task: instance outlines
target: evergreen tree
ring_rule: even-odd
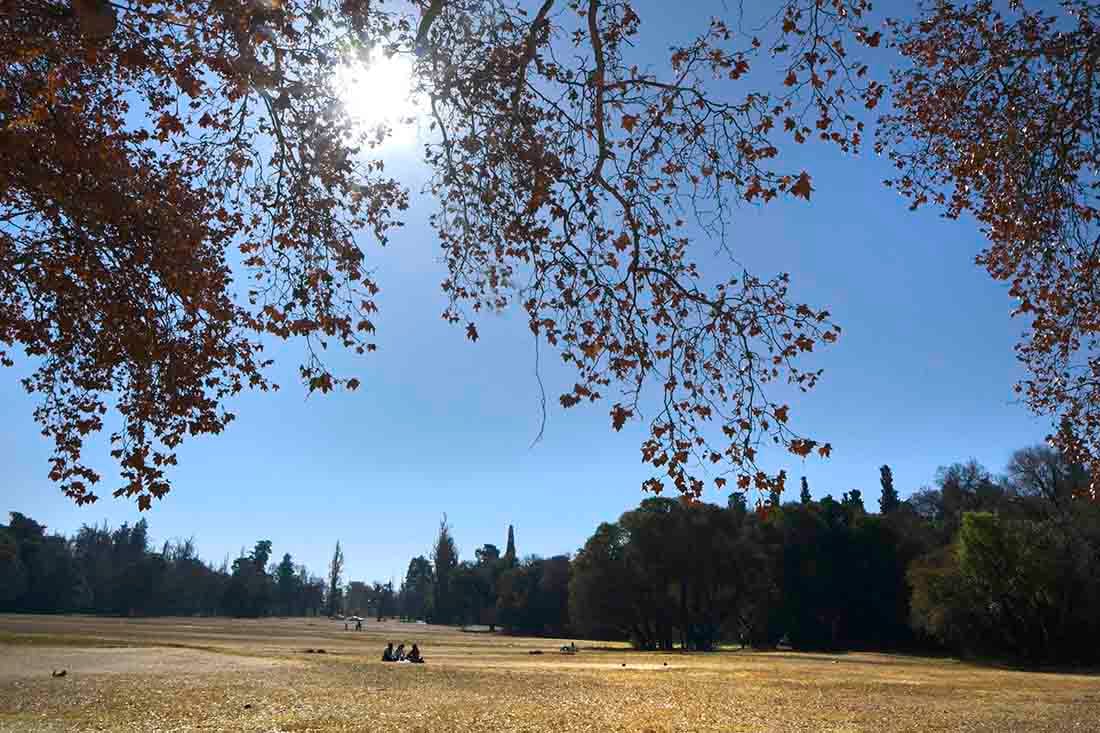
[[[291,615],[297,589],[296,585],[298,578],[290,553],[285,553],[275,572],[276,590],[282,613],[286,615]]]
[[[452,589],[452,583],[455,570],[458,564],[458,552],[451,534],[451,530],[445,514],[441,520],[437,539],[433,549],[433,557],[435,574],[434,581],[434,622],[439,623],[451,623],[455,612]]]
[[[880,469],[880,481],[882,488],[881,496],[879,501],[880,507],[880,513],[884,515],[891,513],[897,509],[899,505],[899,497],[893,483],[892,469],[887,465],[883,465]]]
[[[272,542],[269,540],[259,540],[256,544],[249,556],[260,573],[265,573],[268,561],[270,558],[272,550]],[[140,527],[143,538],[146,531],[145,527],[141,527],[143,520],[134,528],[135,535]]]
[[[850,520],[865,513],[861,491],[858,489],[853,489],[849,492],[845,492],[842,496],[841,504],[845,509]]]
[[[430,562],[424,556],[417,556],[410,560],[405,579],[401,588],[401,614],[410,619],[423,619],[431,616],[434,582],[434,573]]]
[[[337,541],[332,561],[330,562],[328,592],[327,612],[330,617],[335,615],[340,608],[341,592],[340,588],[344,558],[339,541]]]
[[[800,501],[804,505],[812,503],[812,497],[810,493],[807,480],[804,475],[801,479]]]
[[[506,567],[511,568],[516,566],[517,560],[514,537],[514,530],[513,525],[510,524],[508,528],[508,532],[506,548],[504,559]]]

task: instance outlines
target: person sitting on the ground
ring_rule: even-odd
[[[404,644],[400,643],[394,653],[394,657],[393,661],[404,661],[406,657],[404,649]]]
[[[390,662],[395,661],[393,645],[394,643],[390,642],[385,649],[383,653],[382,660],[384,662]]]
[[[417,644],[415,642],[406,658],[408,662],[417,663],[423,663],[425,660],[421,655]]]

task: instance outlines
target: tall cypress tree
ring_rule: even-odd
[[[800,502],[805,505],[812,503],[812,497],[810,493],[807,480],[804,475],[801,480]]]
[[[513,567],[517,564],[513,525],[510,524],[508,528],[507,542],[505,554],[504,556],[505,566],[509,568]]]
[[[344,556],[339,541],[337,541],[332,559],[329,568],[329,578],[327,600],[327,614],[331,617],[335,615],[340,610],[342,598],[341,586],[344,561]]]
[[[882,487],[882,491],[879,502],[881,514],[886,515],[896,510],[900,503],[898,495],[893,483],[892,469],[887,465],[883,465],[880,469],[880,482]]]

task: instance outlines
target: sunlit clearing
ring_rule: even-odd
[[[376,141],[384,134],[381,144],[387,147],[405,147],[413,145],[417,140],[418,120],[421,110],[412,92],[412,61],[405,56],[388,56],[379,50],[374,50],[368,62],[356,61],[338,68],[334,80],[336,90],[357,128]]]

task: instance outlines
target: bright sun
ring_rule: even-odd
[[[379,130],[389,130],[381,145],[388,147],[406,147],[416,143],[418,128],[417,121],[421,110],[411,91],[413,67],[410,59],[403,56],[388,56],[377,49],[371,54],[368,62],[356,62],[339,67],[335,76],[335,87],[350,117],[361,130],[375,137]]]

